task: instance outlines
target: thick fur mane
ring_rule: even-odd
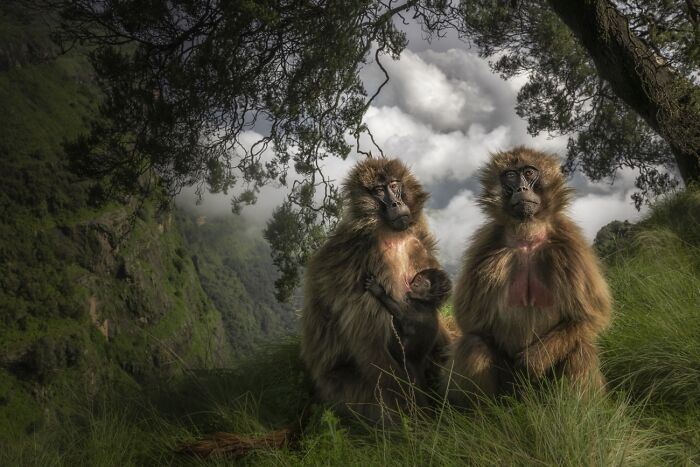
[[[320,399],[343,408],[347,404],[371,419],[377,420],[384,416],[376,405],[378,387],[384,402],[393,407],[406,405],[405,390],[390,374],[401,375],[402,367],[389,351],[387,345],[391,335],[391,319],[375,296],[365,291],[364,280],[371,274],[396,301],[404,300],[407,284],[418,270],[440,267],[435,257],[435,242],[428,229],[422,210],[428,195],[403,163],[395,159],[368,159],[360,162],[349,173],[343,186],[344,208],[341,220],[335,230],[307,265],[304,304],[302,312],[302,356],[314,382]],[[395,179],[403,183],[402,198],[411,211],[411,224],[403,231],[392,230],[382,218],[382,206],[370,193],[377,183],[386,183]],[[442,357],[447,341],[446,333],[441,329],[433,354]],[[436,375],[437,365],[432,365],[428,372]]]

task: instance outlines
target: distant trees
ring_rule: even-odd
[[[286,265],[280,288],[297,280],[294,265],[302,262],[319,238],[318,225],[331,226],[339,212],[338,193],[321,169],[325,157],[346,157],[365,128],[361,119],[379,89],[366,90],[359,78],[359,69],[373,62],[382,69],[382,56],[398,57],[407,44],[396,24],[411,18],[433,37],[453,28],[492,62],[493,69],[505,78],[527,72],[528,81],[519,94],[516,112],[528,120],[530,133],[570,134],[566,170],[581,170],[594,180],[610,177],[622,166],[639,169],[637,204],[676,185],[676,169],[686,183],[700,179],[699,5],[697,0],[534,0],[408,1],[332,0],[28,0],[59,10],[62,26],[56,37],[65,45],[80,42],[90,47],[90,56],[105,98],[91,132],[70,146],[74,167],[86,175],[106,177],[114,191],[133,194],[156,183],[172,195],[187,184],[231,194],[233,210],[255,201],[259,187],[271,182],[290,186],[289,201],[278,210],[267,233],[278,265]],[[277,237],[292,225],[301,228],[300,244]],[[291,166],[298,176],[288,177]]]

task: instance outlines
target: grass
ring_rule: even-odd
[[[126,384],[115,386],[95,397],[90,390],[73,389],[71,405],[32,437],[19,439],[17,443],[8,443],[0,454],[0,465],[116,465],[191,464],[194,459],[177,455],[175,451],[182,442],[195,439],[210,431],[229,430],[244,432],[261,432],[292,420],[308,397],[309,385],[296,357],[298,350],[297,343],[287,343],[262,351],[257,360],[244,363],[231,370],[209,370],[189,371],[171,380],[155,380],[141,388]]]
[[[654,427],[641,408],[619,395],[584,397],[560,382],[538,391],[530,390],[521,400],[507,399],[489,403],[472,412],[463,412],[446,405],[437,418],[405,418],[395,427],[367,427],[339,420],[329,411],[316,406],[298,449],[258,451],[240,460],[244,465],[600,465],[681,465],[689,459],[684,446]],[[287,345],[273,349],[254,365],[240,367],[229,372],[195,372],[166,387],[156,387],[148,394],[118,395],[86,403],[78,415],[63,421],[61,431],[51,431],[46,438],[33,440],[0,455],[0,464],[21,465],[231,465],[233,460],[221,457],[205,461],[174,453],[180,444],[217,430],[257,434],[291,423],[308,397],[308,383],[294,360],[287,358],[297,346]]]
[[[615,314],[612,327],[602,338],[604,370],[612,386],[628,394],[636,403],[644,405],[646,413],[653,417],[659,430],[675,437],[683,442],[694,462],[700,463],[700,216],[700,191],[688,190],[658,204],[641,224],[639,230],[631,241],[623,242],[618,254],[609,259],[607,276],[615,299]]]
[[[657,229],[639,234],[636,239],[639,244],[636,254],[612,266],[609,275],[616,302],[616,313],[612,328],[604,339],[606,369],[611,379],[615,379],[638,395],[652,394],[655,399],[670,403],[685,404],[695,399],[697,389],[700,385],[700,289],[700,275],[692,257],[700,255],[700,250],[692,245],[685,244],[668,229]],[[652,388],[650,382],[658,387]]]
[[[311,418],[296,449],[260,450],[237,461],[245,465],[695,465],[700,462],[700,270],[699,230],[700,194],[690,190],[658,205],[631,238],[620,240],[619,251],[606,259],[606,273],[615,297],[615,313],[612,327],[602,338],[604,370],[612,389],[605,395],[583,396],[560,380],[538,390],[530,389],[521,397],[488,402],[471,411],[459,411],[444,403],[435,417],[405,417],[394,427],[369,427],[336,418],[332,412],[312,405]],[[217,430],[258,435],[293,423],[310,400],[310,384],[297,358],[299,345],[294,340],[265,348],[233,369],[188,371],[172,381],[155,381],[144,389],[115,389],[95,400],[76,393],[76,414],[38,431],[35,437],[0,454],[0,465],[231,465],[235,461],[224,457],[205,461],[175,453],[180,445]],[[681,218],[668,212],[686,212]]]

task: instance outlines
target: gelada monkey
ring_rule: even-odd
[[[465,254],[462,272],[455,286],[454,315],[461,333],[452,350],[449,380],[450,398],[455,402],[468,402],[471,394],[496,395],[505,391],[519,373],[533,380],[555,376],[564,376],[588,388],[601,388],[604,382],[599,366],[596,338],[610,320],[610,295],[597,259],[581,231],[565,213],[572,191],[565,183],[557,157],[522,147],[509,151],[495,154],[481,172],[482,193],[478,202],[489,220],[475,233]]]
[[[419,270],[439,267],[435,254],[435,240],[429,232],[422,208],[428,195],[403,163],[396,159],[376,159],[370,158],[357,164],[346,179],[343,189],[345,210],[335,230],[308,263],[305,278],[304,305],[302,312],[302,357],[314,383],[317,396],[340,412],[355,412],[372,421],[387,420],[385,408],[405,410],[411,402],[408,396],[410,392],[401,383],[402,365],[388,349],[392,334],[391,317],[378,299],[364,289],[364,279],[371,274],[391,298],[398,302],[403,301],[411,280]],[[445,358],[448,335],[440,323],[425,378],[438,380],[440,360]]]

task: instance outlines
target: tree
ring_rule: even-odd
[[[580,168],[593,180],[614,176],[615,170],[625,166],[640,169],[637,185],[641,191],[634,196],[636,205],[676,185],[672,173],[659,171],[662,166],[678,170],[685,183],[700,179],[700,94],[697,71],[700,64],[700,28],[698,24],[698,5],[697,1],[591,0],[572,2],[555,0],[523,2],[473,1],[463,3],[444,14],[458,18],[455,29],[475,42],[483,56],[496,57],[492,67],[505,78],[527,72],[530,78],[518,95],[517,113],[528,120],[530,133],[574,134],[569,141],[566,168],[570,171]]]
[[[643,22],[639,29],[640,37],[630,28],[627,18],[610,3],[603,0],[591,0],[571,3],[560,0],[550,0],[549,4],[556,13],[571,29],[589,53],[601,78],[607,82],[614,94],[620,98],[666,140],[674,155],[681,176],[687,181],[700,179],[700,92],[689,75],[697,72],[700,61],[700,45],[697,41],[700,36],[698,25],[698,5],[691,0],[683,2],[658,2],[667,9],[659,13],[657,18],[647,16],[643,2],[628,2],[631,13]],[[663,45],[653,39],[662,39],[656,29],[671,30],[678,27],[678,35],[691,37],[690,46],[673,47],[673,43],[668,44],[668,59],[664,57]],[[674,62],[681,66],[679,70],[674,70],[669,64]],[[645,41],[640,38],[642,33],[651,40]],[[684,6],[688,14],[682,16]]]
[[[278,265],[284,265],[280,291],[297,279],[290,264],[302,261],[320,237],[317,225],[331,227],[339,212],[339,194],[323,173],[321,161],[327,157],[346,157],[365,128],[361,118],[381,88],[367,92],[359,78],[359,68],[373,64],[383,70],[381,56],[398,57],[407,41],[396,25],[410,17],[433,37],[453,28],[466,40],[472,42],[504,78],[527,72],[530,78],[518,96],[517,112],[528,120],[530,133],[571,134],[565,169],[582,171],[595,180],[611,176],[623,165],[639,169],[637,203],[674,186],[673,169],[677,168],[686,183],[699,179],[700,103],[697,72],[700,56],[697,0],[588,0],[577,2],[554,0],[464,0],[458,4],[445,0],[259,0],[32,0],[60,11],[62,25],[56,37],[64,45],[80,42],[87,45],[105,99],[89,134],[68,146],[75,168],[85,175],[106,177],[115,192],[132,193],[158,184],[170,195],[189,185],[232,194],[233,210],[253,202],[260,186],[272,182],[290,186],[289,201],[278,210],[267,232]],[[299,238],[312,244],[301,247],[280,237],[293,225],[303,229]],[[290,166],[297,175],[289,177]]]

